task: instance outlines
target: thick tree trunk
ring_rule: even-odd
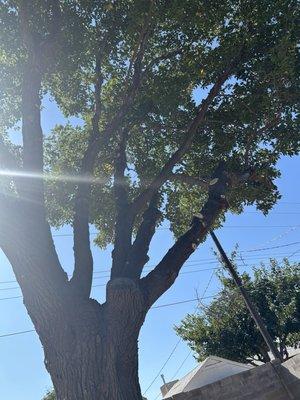
[[[48,227],[41,212],[37,209],[33,211],[23,203],[21,210],[12,201],[6,210],[0,210],[0,218],[3,213],[4,228],[15,217],[14,229],[12,234],[1,235],[1,246],[10,261],[23,293],[24,303],[36,329],[44,349],[46,367],[51,376],[58,400],[142,400],[138,377],[138,336],[148,308],[148,304],[139,280],[124,278],[113,278],[107,285],[106,302],[101,305],[96,301],[87,297],[67,280],[67,276],[60,268]],[[13,241],[13,234],[17,234]]]
[[[72,295],[69,302],[64,301],[63,311],[50,313],[48,321],[41,325],[36,320],[36,327],[43,345],[45,354],[45,365],[51,376],[58,400],[142,400],[138,377],[138,335],[145,316],[143,296],[133,281],[122,279],[117,282],[111,281],[108,286],[107,301],[103,306],[93,300],[74,300]]]
[[[97,336],[91,335],[85,335],[80,342],[73,344],[72,354],[69,347],[69,349],[64,348],[63,352],[58,356],[52,348],[45,351],[48,356],[47,360],[52,358],[56,359],[46,365],[51,376],[55,389],[57,400],[141,400],[141,393],[138,381],[137,346],[135,342],[135,349],[130,349],[131,353],[126,354],[127,348],[127,343],[121,343],[115,348],[114,338],[107,337],[99,342],[97,342]]]

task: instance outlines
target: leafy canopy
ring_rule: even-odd
[[[223,273],[219,277],[222,287],[220,294],[206,307],[201,305],[199,314],[188,315],[176,329],[177,333],[184,339],[195,352],[198,360],[202,360],[211,355],[215,355],[241,362],[246,362],[258,360],[264,362],[269,361],[268,350],[262,337],[249,313],[241,296],[231,278],[227,278]],[[300,263],[291,263],[285,258],[281,265],[276,261],[271,259],[268,267],[264,265],[254,269],[254,274],[252,278],[246,272],[242,276],[243,282],[265,323],[268,330],[277,343],[284,358],[289,357],[288,347],[299,347],[300,339]]]
[[[227,196],[230,209],[235,212],[241,212],[245,204],[253,204],[266,213],[280,196],[273,181],[280,175],[275,164],[282,155],[292,156],[299,151],[298,117],[299,101],[299,58],[297,44],[299,29],[297,22],[298,2],[281,0],[271,1],[205,1],[187,0],[182,8],[182,1],[146,1],[68,0],[60,2],[60,33],[46,51],[40,54],[40,64],[46,66],[42,84],[42,96],[47,95],[56,102],[67,121],[72,116],[80,117],[83,123],[76,127],[69,123],[55,127],[52,132],[46,132],[45,159],[45,170],[48,174],[46,196],[49,218],[52,225],[57,227],[73,221],[77,182],[66,177],[79,175],[82,159],[92,127],[92,120],[96,105],[94,91],[101,83],[99,129],[101,134],[116,114],[122,111],[122,103],[128,98],[131,104],[107,143],[100,148],[95,165],[90,208],[90,222],[99,228],[98,244],[104,246],[113,240],[116,215],[113,185],[113,171],[120,135],[128,133],[126,181],[130,200],[139,194],[158,172],[184,139],[187,128],[197,111],[198,103],[228,66],[233,66],[230,78],[213,100],[189,150],[175,168],[174,173],[196,177],[200,182],[189,185],[183,178],[171,177],[161,190],[162,219],[167,218],[171,223],[172,229],[177,236],[185,229],[206,200],[209,180],[220,161],[225,161],[227,173],[237,177],[247,172],[252,178],[231,187]],[[0,4],[0,73],[2,77],[0,85],[0,127],[3,140],[8,141],[10,129],[14,129],[20,121],[22,73],[28,56],[28,49],[24,46],[18,9],[21,2],[5,0]],[[47,38],[57,27],[50,22],[54,19],[50,2],[33,0],[30,4],[29,26],[39,41]],[[142,77],[138,90],[133,93],[129,83],[135,80],[133,63],[141,63]],[[138,49],[146,34],[142,60],[137,59]],[[1,185],[13,190],[6,178]],[[150,28],[145,33],[145,20]],[[21,151],[15,146],[17,158]]]

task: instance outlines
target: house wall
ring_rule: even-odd
[[[299,354],[281,365],[277,362],[268,363],[263,365],[221,380],[198,389],[183,393],[178,394],[169,398],[175,400],[293,400],[300,400],[300,356]]]
[[[201,373],[195,375],[193,379],[189,382],[185,388],[186,392],[196,389],[215,382],[230,376],[243,372],[252,368],[247,365],[239,364],[231,362],[225,362],[219,359],[209,358],[204,364],[202,368],[200,369]]]

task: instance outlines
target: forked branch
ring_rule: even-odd
[[[230,182],[224,168],[223,162],[221,163],[215,172],[212,178],[212,184],[210,186],[208,199],[200,213],[194,217],[189,230],[181,236],[169,250],[157,266],[146,277],[141,279],[141,283],[148,301],[149,308],[174,282],[180,270],[184,263],[196,249],[206,236],[206,235],[220,214],[226,210],[228,205],[225,196]]]
[[[153,235],[154,235],[157,222],[161,216],[158,206],[159,198],[159,194],[157,193],[150,202],[149,206],[144,213],[142,221],[130,250],[126,266],[125,265],[126,276],[130,278],[136,279],[140,278],[143,268],[149,259],[148,254],[149,248]]]
[[[93,150],[94,144],[100,138],[99,123],[101,116],[101,93],[103,81],[102,70],[103,49],[105,45],[104,43],[96,56],[95,70],[96,80],[94,98],[94,114],[92,120],[92,131],[88,142],[88,146],[82,161],[81,171],[82,179],[77,189],[75,201],[73,229],[74,237],[74,260],[75,258],[74,272],[71,280],[71,284],[76,290],[79,295],[85,297],[89,297],[92,285],[93,267],[93,260],[90,243],[89,224],[89,208],[91,188],[91,184],[90,177],[93,172],[96,155]]]
[[[132,207],[136,214],[140,212],[147,204],[151,199],[153,195],[168,179],[174,167],[182,158],[192,145],[194,137],[198,131],[199,127],[204,120],[207,110],[220,91],[223,85],[230,75],[234,65],[230,65],[218,78],[209,93],[205,100],[203,100],[198,109],[197,114],[186,130],[186,134],[184,140],[177,150],[173,154],[158,174],[147,188],[136,198],[132,204]]]
[[[111,278],[124,276],[124,266],[131,247],[133,221],[132,217],[128,212],[128,183],[126,182],[125,171],[127,166],[126,149],[128,134],[128,130],[124,129],[121,133],[120,141],[115,159],[114,189],[114,193],[116,209],[116,215],[114,249],[112,255],[112,261]]]

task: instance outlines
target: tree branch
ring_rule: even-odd
[[[150,243],[155,232],[156,223],[161,216],[161,212],[159,210],[157,206],[159,199],[159,194],[157,193],[150,202],[149,206],[143,215],[143,219],[141,224],[137,232],[135,240],[132,245],[129,254],[125,268],[126,276],[133,279],[137,279],[140,278],[143,268],[149,259],[148,254]]]
[[[175,165],[181,160],[183,156],[190,148],[200,125],[204,120],[207,110],[220,91],[224,83],[228,78],[232,72],[233,64],[231,64],[218,78],[205,100],[204,99],[199,107],[197,114],[187,129],[187,131],[183,142],[177,150],[163,167],[158,175],[154,178],[152,182],[132,203],[132,207],[136,214],[140,212],[146,205],[152,197],[155,192],[164,184],[169,177]]]
[[[8,146],[5,143],[2,137],[0,137],[0,167],[6,169],[14,171],[20,168],[19,167],[19,166],[16,158],[13,153],[9,150]]]
[[[13,196],[0,194],[0,246],[9,260],[16,276],[18,282],[21,286],[24,298],[38,299],[41,306],[43,301],[48,296],[52,298],[51,303],[59,300],[64,294],[64,290],[67,286],[68,277],[61,266],[55,250],[50,227],[44,217],[43,209],[32,207],[32,202]]]
[[[147,29],[144,28],[145,34],[141,36],[139,44],[139,50],[136,55],[135,61],[132,61],[134,73],[133,74],[130,85],[126,89],[122,99],[122,104],[117,112],[101,133],[100,133],[98,124],[99,120],[98,116],[99,112],[96,110],[93,120],[93,131],[89,140],[89,144],[84,156],[83,163],[83,170],[90,173],[92,172],[96,159],[101,147],[104,147],[109,141],[113,133],[119,130],[126,114],[132,105],[141,83],[142,71],[142,62],[150,33],[150,17],[145,22]],[[99,98],[98,106],[98,110],[100,110],[100,100]],[[97,100],[96,102],[96,108],[97,106]]]
[[[42,72],[40,66],[37,61],[39,58],[37,53],[39,44],[31,31],[30,24],[30,18],[29,14],[30,2],[27,0],[23,0],[20,4],[19,12],[21,29],[23,42],[28,51],[28,58],[25,64],[23,72],[22,93],[22,102],[21,106],[22,122],[23,152],[23,168],[26,173],[34,173],[41,176],[40,178],[27,178],[23,180],[20,190],[25,197],[38,202],[42,205],[44,204],[43,193],[44,189],[42,176],[43,168],[43,138],[40,113],[41,107],[40,88],[41,90]]]
[[[44,190],[42,172],[43,174],[43,135],[41,125],[41,98],[40,94],[42,79],[48,63],[44,56],[48,45],[55,42],[60,31],[59,27],[60,15],[59,0],[51,0],[52,14],[52,28],[50,33],[44,40],[31,30],[30,21],[30,7],[32,6],[28,0],[22,0],[20,3],[19,12],[21,29],[23,41],[28,51],[28,58],[24,67],[22,89],[22,107],[21,105],[22,121],[23,151],[23,168],[25,172],[31,172],[37,174],[41,178],[35,177],[32,179],[26,178],[22,185],[23,194],[28,198],[40,202],[41,206],[44,202]]]
[[[168,179],[172,181],[176,181],[190,185],[193,185],[198,186],[204,188],[208,188],[209,186],[209,179],[206,179],[198,177],[191,176],[187,174],[183,173],[171,173]]]
[[[141,35],[137,53],[133,62],[133,74],[131,83],[125,92],[122,103],[119,110],[103,131],[101,134],[99,130],[99,123],[101,112],[101,89],[103,81],[101,74],[101,57],[97,57],[96,62],[96,71],[98,79],[95,89],[95,112],[92,121],[92,133],[89,139],[88,146],[83,158],[81,172],[83,176],[86,176],[88,181],[93,172],[94,166],[101,147],[105,147],[108,143],[113,133],[119,130],[123,123],[124,119],[134,100],[141,82],[142,66],[142,62],[149,37],[150,31],[150,23],[151,17],[145,19],[145,26]],[[84,295],[89,295],[91,286],[93,265],[92,257],[90,247],[88,223],[89,219],[89,211],[88,207],[89,203],[91,186],[90,184],[83,184],[78,187],[75,204],[74,231],[74,243],[75,265],[72,281],[73,285],[80,287],[80,291]],[[116,246],[112,271],[112,275],[120,273],[122,260],[124,261],[124,250],[131,242],[132,225],[133,221],[127,213],[122,222],[120,209],[118,219],[119,223],[118,230],[116,237]],[[122,179],[120,165],[121,157],[117,162],[117,167],[116,180],[119,184]],[[122,190],[122,184],[117,190],[118,197]],[[124,200],[123,192],[118,201]],[[125,216],[124,209],[122,215]],[[126,140],[123,145],[126,146]]]
[[[93,171],[96,155],[93,154],[93,146],[95,141],[100,137],[99,124],[101,113],[101,93],[103,81],[102,70],[102,60],[105,44],[104,42],[96,56],[95,73],[96,77],[95,92],[95,105],[94,114],[92,120],[92,132],[89,138],[87,150],[82,161],[81,173],[83,178],[86,178],[86,181],[82,180],[78,187],[75,199],[74,220],[73,224],[74,242],[74,256],[75,262],[73,275],[71,279],[71,285],[76,288],[77,293],[84,297],[89,297],[92,285],[93,267],[93,259],[90,245],[89,222],[89,208],[91,188],[91,180],[89,179]]]
[[[132,86],[138,85],[141,80],[142,76],[142,63],[144,56],[151,29],[151,18],[152,20],[154,2],[153,0],[149,0],[149,11],[146,15],[144,21],[139,38],[137,44],[130,61],[126,81],[128,81],[133,69]]]
[[[147,19],[145,33],[141,38],[141,40],[134,64],[134,71],[131,83],[124,96],[122,105],[119,110],[101,134],[99,130],[99,124],[101,113],[101,91],[103,80],[101,73],[102,52],[107,44],[103,43],[102,50],[96,59],[96,66],[97,82],[95,88],[95,110],[92,122],[92,133],[89,139],[88,146],[83,158],[81,171],[82,175],[86,177],[88,181],[93,172],[94,167],[100,148],[105,146],[109,141],[113,133],[119,129],[127,113],[133,102],[141,81],[142,61],[149,36],[148,32],[149,30],[150,19]],[[80,288],[80,292],[89,297],[92,280],[93,262],[90,248],[89,231],[89,205],[91,185],[87,183],[79,185],[75,201],[74,232],[74,246],[75,264],[74,273],[72,279],[72,284]],[[132,230],[132,221],[128,220],[126,222],[127,229],[122,234],[127,238],[125,242],[128,244],[128,226],[131,225]],[[111,271],[119,271],[118,262]],[[118,234],[118,243],[122,242]],[[116,251],[115,258],[116,263],[118,250]],[[119,233],[121,236],[121,228]]]
[[[225,196],[230,182],[224,168],[224,164],[220,163],[219,167],[216,169],[215,173],[212,177],[208,198],[199,215],[194,217],[190,229],[179,238],[166,254],[157,266],[146,277],[141,279],[141,283],[148,301],[149,308],[174,282],[183,264],[196,249],[200,242],[202,242],[218,217],[228,206]]]
[[[125,271],[124,266],[126,262],[131,246],[133,219],[130,213],[128,213],[128,186],[125,177],[125,171],[127,166],[126,151],[126,147],[128,135],[128,131],[126,130],[121,133],[121,138],[118,151],[115,160],[114,190],[117,214],[115,225],[115,234],[114,249],[112,253],[112,260],[113,258],[111,273],[111,278],[124,276]]]
[[[143,78],[144,78],[149,74],[151,70],[154,66],[162,61],[166,60],[178,55],[182,55],[184,53],[183,49],[177,49],[169,51],[169,52],[156,57],[146,66],[143,72]]]

